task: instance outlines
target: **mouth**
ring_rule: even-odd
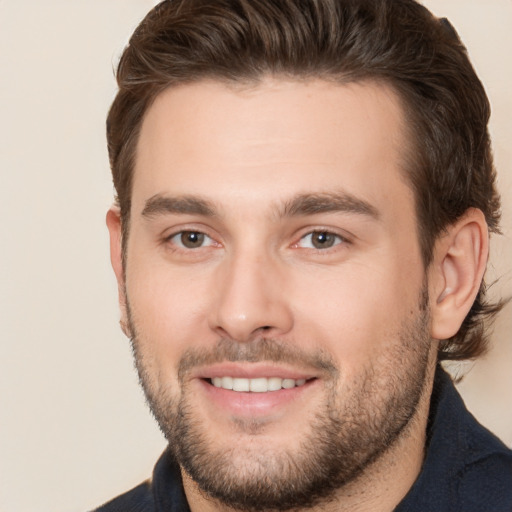
[[[300,411],[308,397],[314,396],[315,390],[319,391],[322,379],[320,375],[314,374],[311,369],[304,369],[283,365],[278,365],[266,362],[254,363],[225,362],[198,369],[190,378],[195,383],[197,391],[204,401],[204,411],[209,410],[215,418],[220,418],[222,414],[227,414],[229,418],[275,418],[296,410]]]
[[[296,379],[280,377],[267,377],[247,378],[228,376],[221,376],[208,379],[204,379],[216,388],[238,392],[253,393],[265,393],[302,387],[314,378],[306,379],[304,378]]]

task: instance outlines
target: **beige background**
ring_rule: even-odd
[[[112,69],[131,31],[154,2],[147,0],[0,0],[0,453],[0,511],[31,512],[85,511],[147,478],[164,444],[139,391],[128,345],[119,329],[115,282],[109,266],[104,214],[113,197],[104,139],[104,118],[115,91]],[[425,2],[439,15],[448,16],[460,33],[487,88],[493,105],[492,132],[504,203],[504,236],[493,242],[492,276],[502,276],[494,291],[512,294],[512,63],[512,0],[432,0]],[[476,363],[461,387],[466,400],[477,417],[512,446],[512,307],[507,307],[496,326],[493,350],[486,360]]]

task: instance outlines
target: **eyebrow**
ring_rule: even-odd
[[[334,213],[338,212],[351,213],[362,215],[378,220],[380,216],[379,212],[376,207],[364,200],[345,192],[340,193],[324,193],[302,194],[295,197],[285,203],[281,211],[278,212],[280,216],[284,217],[319,214],[324,213]]]
[[[168,214],[184,214],[199,215],[209,217],[215,216],[215,208],[212,202],[193,196],[165,196],[157,194],[146,201],[142,214],[143,217],[150,218],[161,215]]]
[[[295,196],[277,208],[277,218],[293,217],[337,212],[352,213],[367,216],[377,220],[380,216],[379,211],[371,204],[346,192],[338,193],[306,193]],[[157,194],[146,201],[142,214],[143,217],[150,219],[160,215],[171,214],[185,214],[212,217],[217,216],[217,209],[211,201],[195,196],[166,196]]]

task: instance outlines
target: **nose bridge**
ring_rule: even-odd
[[[291,328],[292,322],[291,312],[285,297],[283,287],[279,285],[285,277],[283,266],[265,247],[252,247],[234,249],[223,263],[222,268],[218,275],[216,301],[212,313],[211,326],[223,335],[240,342],[249,341],[264,331],[266,336],[274,336],[285,333]]]

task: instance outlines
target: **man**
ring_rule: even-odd
[[[486,303],[482,281],[488,254],[488,231],[498,231],[499,207],[487,128],[490,105],[453,27],[411,0],[173,0],[160,3],[138,27],[121,59],[118,71],[119,91],[108,117],[108,144],[118,203],[108,213],[112,263],[118,280],[123,330],[132,342],[137,368],[149,405],[169,443],[150,480],[98,509],[102,512],[123,511],[319,510],[418,511],[503,511],[512,509],[512,453],[471,417],[440,364],[441,360],[474,358],[486,351],[485,320],[502,306]]]

